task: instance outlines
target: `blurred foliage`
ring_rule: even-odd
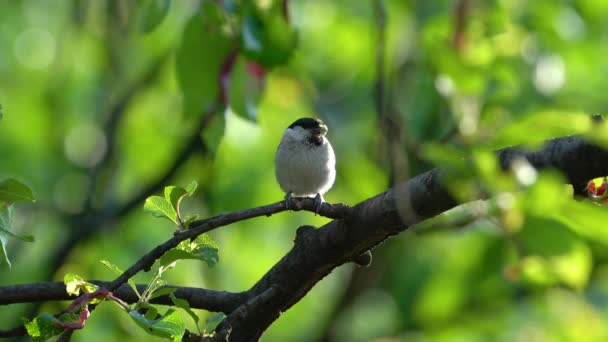
[[[606,126],[590,121],[590,114],[602,112],[608,101],[600,90],[608,87],[605,38],[608,34],[608,4],[601,0],[474,1],[470,0],[405,1],[393,0],[347,1],[281,1],[144,0],[0,1],[0,157],[0,180],[15,178],[32,188],[38,202],[18,204],[12,217],[11,233],[36,236],[36,243],[2,239],[14,267],[1,269],[0,285],[63,279],[67,272],[89,279],[111,279],[115,275],[98,262],[105,258],[123,269],[173,234],[174,226],[166,220],[156,220],[143,212],[143,199],[134,210],[115,211],[169,171],[191,136],[203,142],[206,148],[194,148],[165,183],[153,189],[160,196],[165,185],[198,182],[199,190],[180,207],[185,217],[196,214],[201,217],[275,202],[283,196],[274,179],[273,156],[284,128],[301,116],[320,116],[330,127],[329,136],[337,155],[337,181],[325,199],[351,205],[386,190],[393,179],[407,179],[436,165],[446,166],[450,190],[464,203],[485,193],[492,199],[457,208],[418,226],[420,233],[404,233],[375,249],[372,267],[358,270],[349,265],[336,270],[276,322],[264,335],[266,341],[367,341],[376,339],[425,341],[546,340],[590,341],[608,339],[608,234],[604,226],[606,210],[597,200],[574,201],[560,174],[540,172],[521,160],[506,172],[500,172],[492,150],[513,145],[535,146],[547,138],[580,133],[600,143],[608,142]],[[169,284],[235,291],[248,289],[291,248],[297,226],[304,224],[322,225],[329,220],[300,211],[254,219],[212,232],[221,262],[211,270],[197,260],[183,261],[162,279]],[[75,341],[153,341],[129,317],[110,305],[99,305],[83,329],[72,336]],[[376,113],[377,48],[385,49],[385,113]],[[34,317],[29,305],[10,305],[0,310],[1,330],[21,323],[20,316]],[[57,250],[91,226],[91,212],[100,229],[68,250]],[[380,122],[388,117],[400,140],[392,141]],[[58,312],[66,303],[47,303],[39,311]],[[197,331],[186,310],[178,310],[190,331]],[[383,43],[376,34],[382,19],[386,21]],[[149,283],[152,273],[135,276],[136,283]],[[211,313],[195,310],[204,319],[217,323]],[[384,18],[373,7],[385,6]]]

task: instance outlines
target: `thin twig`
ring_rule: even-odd
[[[20,284],[16,285],[0,286],[0,305],[6,305],[10,304],[55,301],[73,300],[78,297],[71,295],[66,292],[66,285],[62,282],[42,282],[44,283]],[[211,290],[199,288],[171,286],[164,286],[177,289],[173,294],[175,297],[187,300],[191,308],[198,309],[204,309],[209,311],[229,313],[246,301],[246,294]],[[124,284],[112,292],[114,295],[127,303],[137,303],[139,298],[129,285]],[[159,296],[150,302],[154,304],[173,305],[173,303],[168,296]],[[90,282],[102,288],[109,288],[110,282],[104,281],[91,280]],[[139,294],[147,288],[147,284],[136,284]]]
[[[280,201],[275,203],[259,207],[233,212],[222,214],[206,219],[194,221],[187,230],[178,232],[174,237],[159,245],[141,258],[121,275],[109,284],[108,289],[112,291],[128,281],[129,279],[142,270],[146,270],[150,269],[154,262],[171,249],[175,247],[181,242],[188,239],[195,238],[216,228],[255,217],[264,216],[270,216],[273,214],[288,210],[285,206],[285,201]],[[331,205],[324,202],[318,212],[319,215],[331,218],[341,218],[346,216],[350,211],[350,207],[341,204]],[[311,198],[298,199],[293,197],[290,202],[290,208],[297,210],[303,210],[315,212],[315,201]]]

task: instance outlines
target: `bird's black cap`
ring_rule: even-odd
[[[299,126],[305,129],[308,129],[320,127],[322,124],[323,126],[323,121],[319,119],[313,118],[300,118],[291,124],[288,128],[293,128],[297,126]]]

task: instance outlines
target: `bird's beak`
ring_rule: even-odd
[[[316,135],[325,135],[328,131],[328,129],[326,125],[322,124],[317,128],[314,128],[313,133]]]

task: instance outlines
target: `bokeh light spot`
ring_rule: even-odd
[[[56,48],[56,42],[51,33],[45,30],[37,28],[31,28],[20,33],[15,40],[14,51],[17,61],[25,67],[30,69],[37,70],[47,68],[52,62],[55,56]]]

